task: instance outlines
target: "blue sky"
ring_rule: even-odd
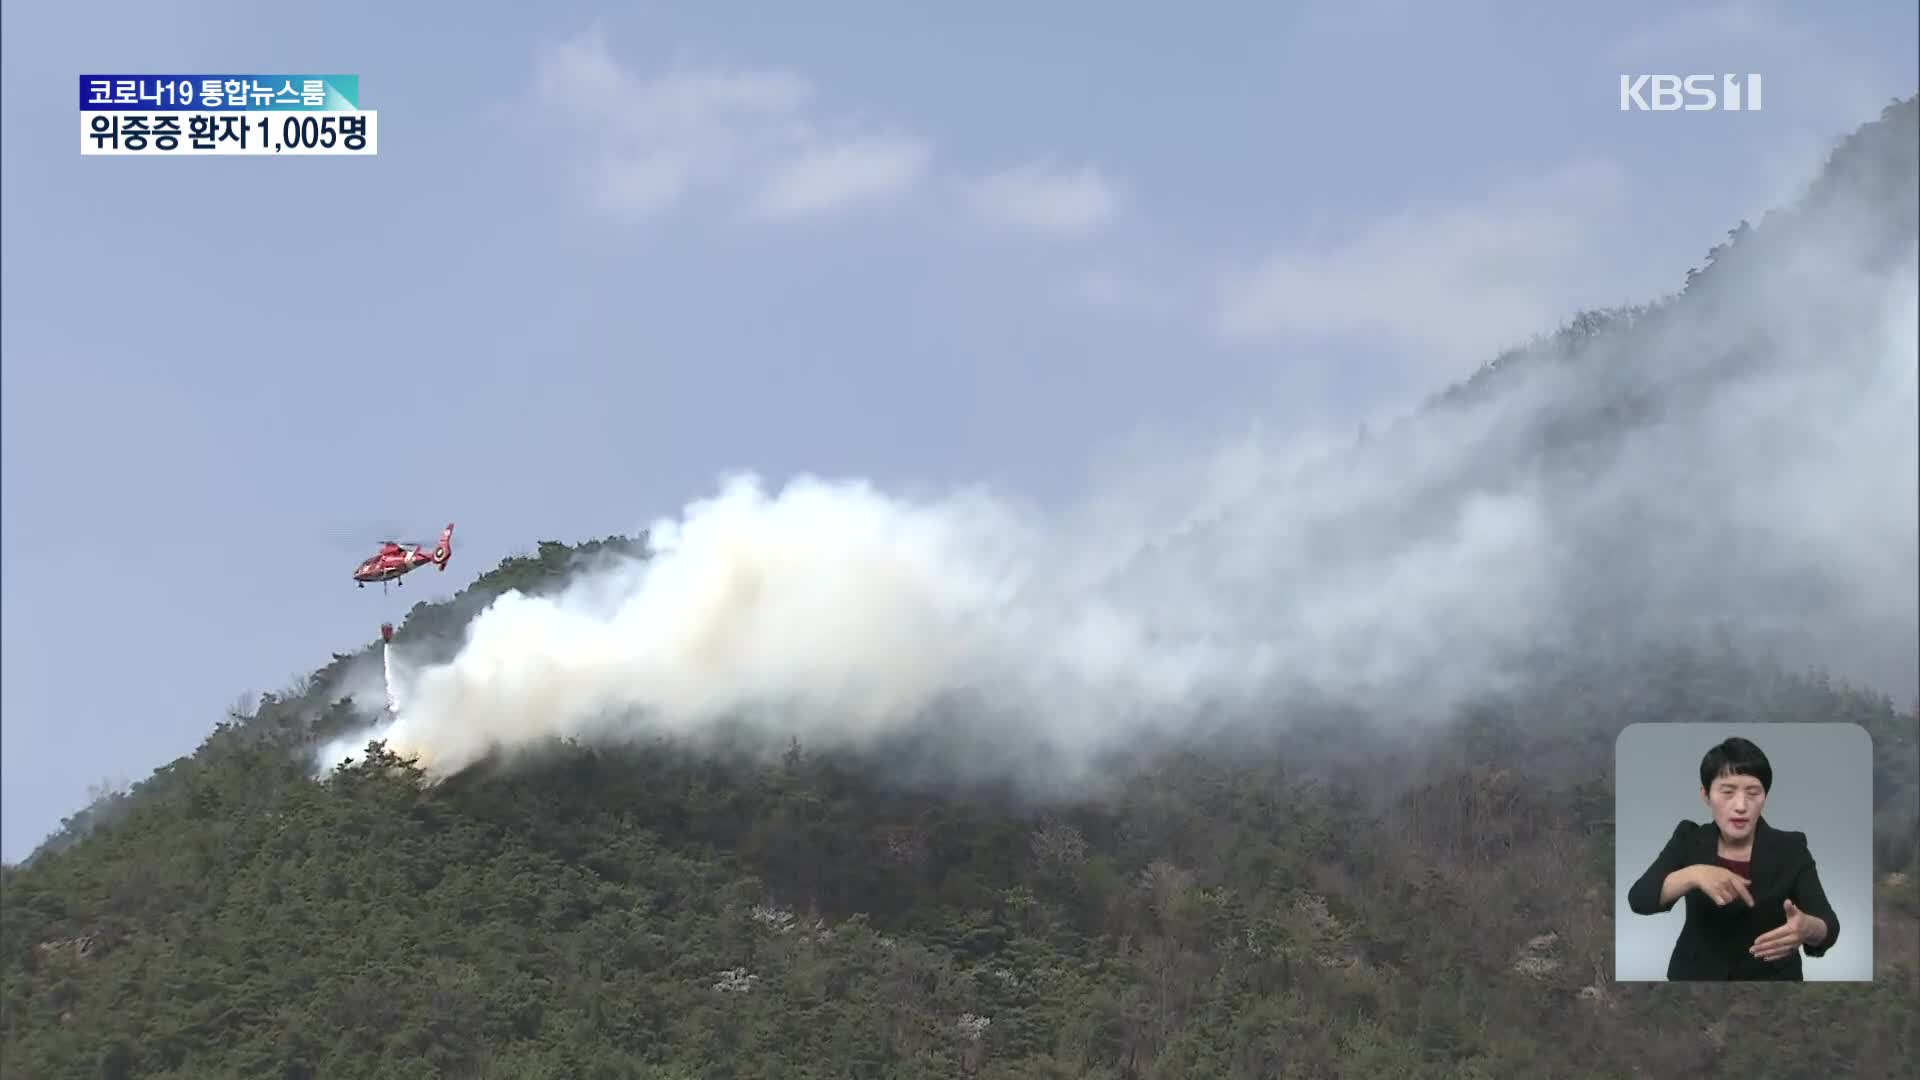
[[[710,491],[725,470],[856,475],[902,491],[979,482],[1043,501],[1074,493],[1103,451],[1145,430],[1223,437],[1247,425],[1347,427],[1398,410],[1580,307],[1643,300],[1673,288],[1734,223],[1793,197],[1834,139],[1917,85],[1913,5],[1423,5],[1360,2],[1114,11],[1112,4],[970,5],[947,13],[901,5],[331,5],[322,17],[242,4],[9,5],[4,28],[0,353],[4,363],[4,642],[0,857],[19,860],[102,780],[134,780],[195,746],[228,706],[370,641],[384,613],[442,595],[534,541],[630,532]],[[382,125],[378,158],[98,158],[77,152],[76,75],[133,72],[352,72]],[[1763,113],[1620,113],[1616,78],[1622,71],[1763,73]],[[451,571],[417,576],[391,607],[347,581],[360,546],[390,523],[427,539],[449,519],[461,523]]]

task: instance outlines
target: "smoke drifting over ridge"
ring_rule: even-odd
[[[1836,187],[1808,213],[1766,222],[1678,300],[1584,338],[1546,342],[1476,379],[1465,396],[1360,444],[1275,445],[1257,438],[1102,494],[1076,513],[1045,515],[975,490],[935,502],[892,498],[863,482],[802,479],[775,493],[746,476],[652,528],[653,557],[586,573],[552,596],[505,595],[475,620],[452,662],[417,668],[396,656],[398,718],[327,749],[325,766],[379,738],[439,776],[558,735],[602,742],[665,735],[698,742],[724,720],[763,726],[776,750],[791,733],[808,745],[862,747],[930,728],[977,748],[954,772],[1047,769],[1058,780],[1100,755],[1222,715],[1273,715],[1282,700],[1331,700],[1411,723],[1522,677],[1527,657],[1693,634],[1723,623],[1797,664],[1821,664],[1911,700],[1920,550],[1915,374],[1920,367],[1911,132],[1868,172],[1898,182],[1870,199]]]

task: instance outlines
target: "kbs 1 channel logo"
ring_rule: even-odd
[[[1757,112],[1762,110],[1762,75],[1755,74],[1736,75],[1620,74],[1619,79],[1619,111],[1706,111]]]
[[[81,154],[85,155],[377,155],[377,111],[359,108],[358,75],[80,75]]]

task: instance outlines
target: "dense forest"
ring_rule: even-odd
[[[1273,725],[1243,724],[1140,753],[1084,798],[1043,801],[990,784],[899,783],[855,752],[825,752],[793,739],[783,755],[671,744],[562,745],[511,768],[478,768],[433,785],[381,745],[318,783],[309,751],[360,722],[345,689],[377,643],[220,722],[197,750],[79,812],[25,864],[0,870],[0,1075],[25,1078],[577,1078],[1028,1077],[1058,1078],[1892,1076],[1915,1059],[1920,960],[1920,729],[1911,703],[1834,676],[1825,661],[1756,651],[1762,640],[1659,622],[1587,651],[1543,651],[1523,684],[1475,701],[1418,738],[1325,702]],[[1874,983],[1795,987],[1627,985],[1613,982],[1613,743],[1626,724],[1694,719],[1859,723],[1874,737]],[[1588,313],[1430,401],[1427,415],[1466,407],[1532,368],[1577,368],[1628,352],[1669,313],[1732,303],[1743,267],[1789,262],[1814,231],[1873,270],[1912,264],[1920,241],[1920,99],[1904,100],[1844,139],[1799,203],[1756,225],[1740,224],[1674,296],[1635,311]],[[1507,443],[1577,466],[1743,358],[1737,348],[1650,381],[1609,369],[1568,384]],[[613,538],[509,559],[448,602],[415,606],[399,637],[457,649],[462,626],[502,592],[550,590],[579,564],[609,552],[645,558],[644,539]],[[1615,590],[1584,610],[1595,620],[1623,605]]]

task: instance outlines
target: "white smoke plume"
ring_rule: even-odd
[[[1471,399],[1364,440],[1277,446],[1257,438],[1097,493],[1074,512],[1048,515],[975,490],[932,501],[891,497],[860,481],[798,480],[777,491],[745,476],[651,528],[652,557],[586,573],[550,596],[505,595],[475,619],[451,662],[411,668],[397,655],[398,715],[388,724],[328,748],[327,765],[379,738],[439,776],[558,737],[610,742],[665,736],[694,742],[729,720],[762,727],[770,745],[873,747],[892,737],[932,731],[975,757],[946,763],[953,771],[1045,769],[1058,780],[1110,751],[1226,716],[1283,721],[1283,701],[1325,700],[1414,721],[1523,677],[1529,657],[1731,625],[1798,664],[1823,664],[1912,700],[1919,548],[1915,244],[1866,206],[1829,202],[1811,222],[1776,224],[1751,254],[1715,268],[1695,293],[1570,352],[1550,342],[1479,380]]]
[[[398,676],[399,717],[381,736],[431,770],[457,770],[490,749],[554,735],[600,739],[632,729],[690,736],[717,719],[767,718],[812,744],[856,745],[921,721],[924,710],[952,694],[966,694],[976,706],[1013,710],[1066,735],[1073,724],[1182,707],[1199,695],[1247,685],[1258,670],[1243,653],[1198,637],[1160,637],[1144,612],[1104,602],[1099,590],[1063,585],[1073,567],[1045,525],[984,494],[963,494],[935,504],[889,498],[865,483],[799,479],[774,495],[755,477],[743,476],[650,531],[654,557],[581,576],[555,596],[504,595],[472,623],[464,648],[451,663]],[[350,753],[363,738],[334,748]]]

